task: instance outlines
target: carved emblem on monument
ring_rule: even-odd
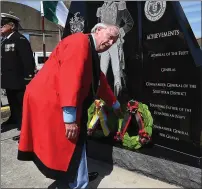
[[[75,33],[79,32],[83,32],[84,30],[84,21],[85,21],[83,17],[81,17],[79,12],[78,12],[73,15],[75,16],[71,18],[69,24],[70,22],[70,29],[72,34]]]
[[[145,10],[145,15],[147,18],[149,20],[155,22],[153,21],[157,21],[164,15],[166,8],[166,2],[164,1],[148,1],[145,3],[144,12]]]

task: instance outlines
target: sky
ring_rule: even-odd
[[[201,38],[201,15],[202,17],[201,8],[201,1],[181,1],[181,6],[182,6],[186,16],[192,29],[194,33],[196,38]]]
[[[180,1],[181,6],[182,6],[186,16],[192,29],[194,33],[196,38],[201,38],[201,5],[201,1]],[[34,8],[39,11],[40,11],[40,1],[22,0],[9,0],[7,1],[19,2],[23,4],[29,5],[30,6]]]

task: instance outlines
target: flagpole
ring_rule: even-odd
[[[59,28],[59,41],[61,41],[61,30],[59,26],[58,30]]]
[[[44,14],[43,1],[40,1],[41,5],[41,21],[42,27],[43,41],[43,54],[44,64],[46,60],[46,52],[45,37],[45,31],[44,27],[45,29],[44,24],[45,26],[44,22],[45,24],[44,19]]]

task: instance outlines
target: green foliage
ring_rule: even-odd
[[[142,116],[144,122],[145,132],[147,132],[149,136],[152,136],[153,119],[151,114],[148,108],[148,106],[139,102],[138,110],[139,112]],[[122,126],[123,118],[118,118],[114,113],[112,108],[105,106],[104,107],[105,111],[107,114],[107,125],[109,128],[111,132],[113,132],[117,130],[116,128],[118,127],[119,132]],[[139,140],[139,135],[135,136],[128,136],[130,135],[126,132],[123,139],[122,143],[124,147],[126,147],[130,149],[138,149],[142,147],[142,145]],[[93,103],[88,110],[88,126],[93,116],[95,109],[95,104]],[[98,130],[95,131],[92,136],[97,138],[101,138],[104,137],[103,131],[98,129]],[[126,105],[125,103],[122,107],[123,114],[127,113],[126,112]]]

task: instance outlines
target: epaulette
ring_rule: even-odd
[[[120,1],[122,2],[119,2],[118,6],[118,10],[125,10],[126,8],[126,2],[124,1]]]

